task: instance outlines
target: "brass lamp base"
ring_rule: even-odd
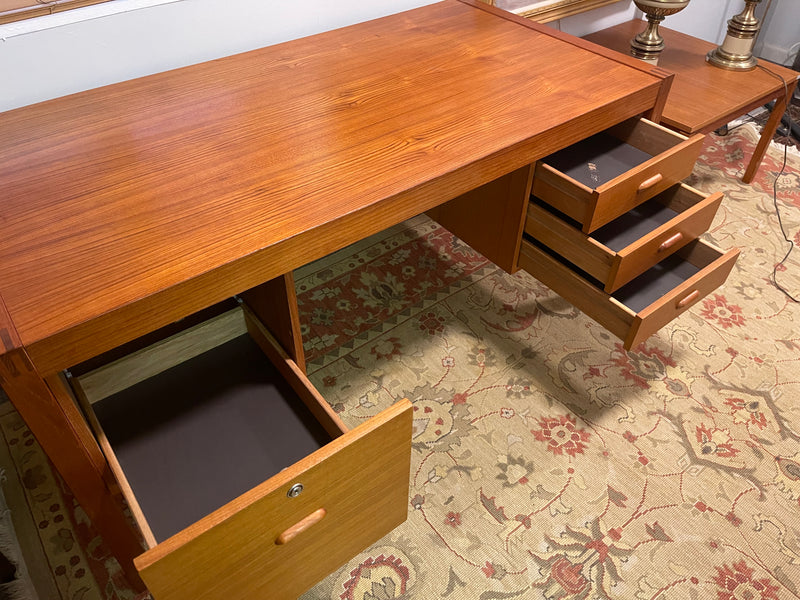
[[[654,65],[657,64],[661,52],[665,46],[663,37],[658,33],[658,26],[660,22],[664,20],[664,16],[656,15],[647,15],[648,22],[648,26],[645,31],[638,34],[631,40],[630,47],[630,53],[634,57]]]
[[[745,0],[745,10],[729,20],[727,34],[721,46],[709,52],[706,56],[706,61],[714,66],[730,70],[748,71],[756,68],[758,62],[752,53],[755,40],[760,28],[760,23],[755,16],[756,5],[762,0]]]
[[[659,34],[659,25],[665,17],[676,13],[686,7],[690,0],[634,0],[634,4],[645,14],[648,22],[646,29],[634,37],[630,43],[630,54],[636,58],[654,65],[658,63],[660,55],[665,46],[663,37]]]
[[[756,68],[758,61],[751,53],[743,54],[732,54],[724,51],[721,46],[709,52],[706,56],[706,61],[714,66],[729,70],[749,71]]]

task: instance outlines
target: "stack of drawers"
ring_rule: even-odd
[[[708,229],[722,200],[722,193],[706,195],[680,182],[691,173],[702,146],[702,135],[688,138],[642,118],[626,121],[537,162],[518,265],[623,340],[626,350],[634,347],[725,282],[738,256],[738,248],[726,252],[698,238]]]

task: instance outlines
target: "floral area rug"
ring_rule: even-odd
[[[305,324],[310,376],[347,424],[355,426],[403,396],[413,400],[415,413],[408,521],[307,593],[303,600],[438,599],[589,599],[798,598],[800,589],[800,309],[769,283],[771,271],[789,248],[779,232],[772,201],[773,180],[780,167],[777,153],[769,155],[752,187],[737,180],[757,136],[749,126],[707,144],[691,182],[700,189],[725,191],[726,199],[707,238],[722,248],[742,247],[741,257],[727,284],[641,346],[628,353],[606,331],[527,274],[506,275],[430,221],[420,218],[356,251],[345,252],[305,268],[296,277]],[[777,184],[786,228],[796,237],[800,216],[800,160],[791,156],[789,171]],[[790,260],[778,273],[778,280],[800,296],[800,263]]]
[[[800,309],[770,282],[773,267],[787,254],[771,197],[783,155],[772,148],[752,186],[738,181],[758,134],[748,125],[722,138],[710,136],[690,183],[703,190],[722,190],[726,197],[707,239],[723,248],[741,247],[741,256],[726,284],[638,348],[626,353],[618,340],[524,272],[507,275],[423,215],[295,272],[310,378],[349,426],[357,425],[404,396],[413,400],[415,415],[408,521],[307,592],[302,600],[475,599],[761,599],[800,599]],[[74,600],[133,598],[116,565],[14,411],[0,416],[0,426],[24,494],[42,559],[59,596],[41,596]],[[800,158],[790,155],[786,174],[777,183],[784,228],[800,243]],[[779,284],[800,297],[800,262],[794,254],[776,271]]]

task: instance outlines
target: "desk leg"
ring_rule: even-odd
[[[533,177],[534,165],[527,165],[432,209],[427,211],[427,215],[484,256],[509,273],[514,273],[517,269],[517,261]]]
[[[753,179],[759,168],[770,142],[774,135],[786,109],[787,101],[787,97],[791,98],[797,84],[796,80],[788,84],[788,97],[779,96],[773,109],[771,115],[764,128],[758,143],[742,178],[743,183],[750,183]]]
[[[306,371],[304,352],[300,331],[299,310],[297,304],[296,292],[292,273],[287,273],[243,293],[239,295],[263,324],[264,324],[302,371]]]
[[[88,427],[59,374],[43,379],[31,363],[24,349],[16,349],[0,356],[0,383],[10,399],[91,520],[120,564],[132,586],[139,592],[145,589],[133,565],[133,558],[144,550],[139,539],[106,485],[102,475],[108,466]]]

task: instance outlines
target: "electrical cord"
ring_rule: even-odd
[[[778,204],[778,197],[777,188],[779,179],[784,173],[786,168],[788,157],[788,144],[785,143],[783,161],[780,171],[777,173],[773,182],[773,205],[784,240],[790,244],[789,248],[782,260],[774,266],[771,278],[772,283],[787,297],[794,302],[799,303],[800,299],[795,297],[777,281],[777,274],[778,268],[783,266],[788,259],[795,247],[795,243],[787,234],[781,215],[780,208]],[[788,119],[790,124],[788,133],[792,133],[794,123],[789,112],[789,104],[791,99],[789,98],[788,83],[783,77],[760,64],[756,65],[765,72],[772,76],[778,78],[784,85],[785,112],[781,119]]]
[[[727,135],[745,125],[751,123],[757,123],[758,119],[754,116],[749,113],[747,113],[742,117],[743,121],[737,124],[732,127],[726,125],[714,131],[715,134],[721,137],[727,136]]]

